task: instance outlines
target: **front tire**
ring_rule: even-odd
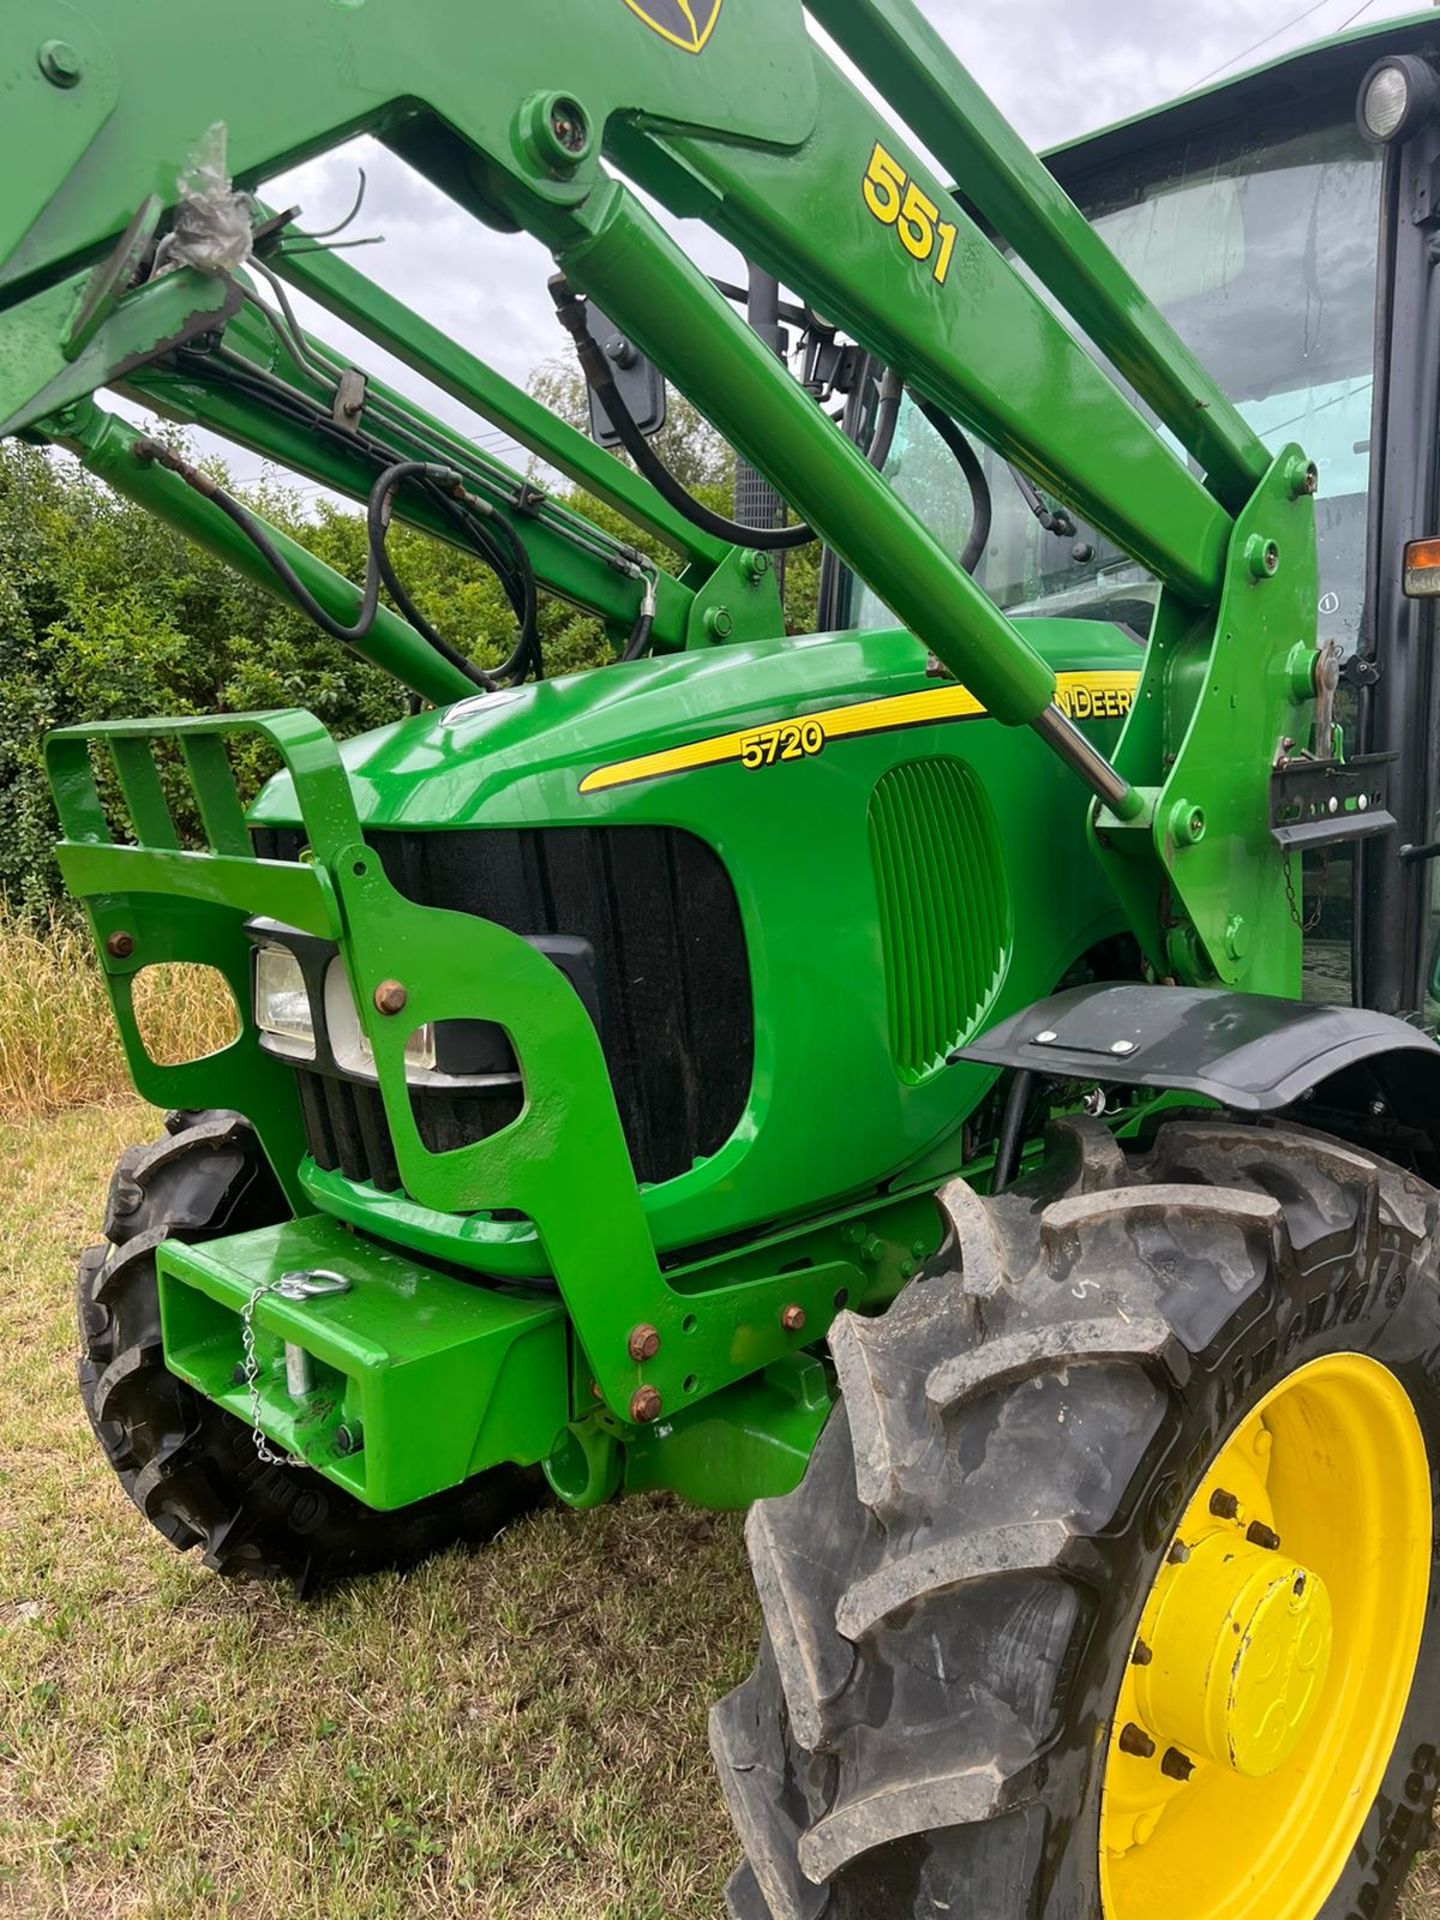
[[[798,1490],[754,1509],[746,1532],[767,1629],[755,1673],[713,1713],[712,1748],[747,1857],[728,1890],[735,1920],[1150,1920],[1372,1920],[1391,1911],[1428,1826],[1440,1765],[1440,1631],[1434,1568],[1435,1462],[1440,1460],[1440,1307],[1433,1189],[1356,1149],[1297,1128],[1189,1118],[1161,1126],[1150,1147],[1127,1154],[1097,1122],[1057,1128],[1047,1168],[1007,1196],[983,1202],[958,1182],[942,1195],[956,1232],[931,1269],[878,1321],[843,1315],[830,1336],[843,1396]],[[1198,1572],[1214,1562],[1238,1595],[1284,1565],[1286,1606],[1330,1606],[1334,1658],[1320,1660],[1312,1621],[1267,1614],[1274,1646],[1225,1692],[1231,1652],[1264,1637],[1236,1598],[1217,1641]],[[1293,1756],[1268,1729],[1273,1677],[1311,1663],[1282,1704],[1299,1727]],[[1232,1449],[1263,1432],[1280,1461],[1268,1491]],[[1334,1436],[1317,1442],[1323,1391],[1337,1395]],[[1144,1643],[1167,1605],[1164,1645]]]
[[[273,1225],[290,1216],[284,1198],[249,1123],[233,1112],[187,1112],[168,1115],[166,1136],[149,1146],[126,1150],[112,1180],[102,1243],[80,1255],[76,1292],[80,1342],[77,1378],[91,1427],[131,1501],[178,1551],[199,1547],[205,1566],[228,1578],[288,1579],[303,1593],[349,1576],[413,1564],[454,1542],[487,1540],[541,1497],[539,1477],[507,1466],[397,1512],[377,1513],[317,1472],[262,1463],[249,1428],[167,1371],[161,1343],[156,1248],[165,1238],[196,1241]]]

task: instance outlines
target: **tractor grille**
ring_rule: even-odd
[[[743,1115],[753,1072],[753,1011],[747,952],[734,889],[719,857],[699,838],[675,829],[596,827],[373,833],[367,836],[397,891],[419,904],[477,914],[524,935],[564,934],[587,942],[595,955],[602,1044],[637,1178],[645,1183],[671,1179],[723,1145]],[[297,1068],[311,1152],[318,1164],[391,1191],[400,1185],[380,1096],[372,1086]],[[519,1114],[520,1095],[507,1091],[457,1097],[417,1090],[413,1097],[417,1126],[432,1152],[466,1145],[497,1132]],[[296,858],[302,841],[294,830],[260,830],[255,844],[262,857]]]
[[[914,1082],[942,1067],[948,1054],[977,1027],[1001,985],[1012,942],[1011,905],[991,808],[971,768],[952,758],[934,758],[903,763],[887,772],[875,786],[869,809],[870,844],[878,892],[892,1050],[902,1076]]]

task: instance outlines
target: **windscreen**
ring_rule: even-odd
[[[1320,633],[1351,650],[1356,642],[1363,587],[1380,170],[1375,152],[1347,123],[1287,135],[1194,142],[1163,160],[1145,155],[1076,195],[1102,236],[1272,450],[1296,439],[1319,465]],[[1146,635],[1156,587],[1146,573],[1085,525],[1045,531],[1006,464],[986,454],[995,518],[976,576],[997,604],[1014,613],[1063,613],[1118,621]],[[907,400],[897,430],[886,474],[953,552],[963,548],[972,518],[969,492],[947,449]],[[862,627],[889,623],[882,606],[857,582],[854,623]]]

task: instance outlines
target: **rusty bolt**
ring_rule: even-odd
[[[125,959],[130,957],[135,949],[135,938],[130,932],[121,930],[108,935],[105,945],[107,954],[114,959]]]
[[[408,997],[407,990],[398,980],[388,979],[381,982],[375,990],[373,998],[375,1007],[383,1015],[391,1016],[399,1014],[407,1004]]]
[[[649,1424],[658,1419],[662,1408],[661,1396],[655,1388],[647,1385],[637,1390],[630,1403],[630,1414],[633,1421],[638,1424]]]
[[[1150,1665],[1153,1661],[1153,1650],[1142,1640],[1137,1640],[1132,1651],[1131,1662],[1138,1667],[1144,1667]]]
[[[1127,1724],[1122,1730],[1118,1742],[1120,1750],[1132,1756],[1147,1759],[1152,1758],[1156,1750],[1156,1743],[1141,1727],[1132,1722]]]
[[[1183,1783],[1190,1779],[1194,1771],[1194,1764],[1183,1752],[1171,1746],[1167,1751],[1161,1762],[1161,1772],[1167,1777]]]
[[[1260,1521],[1255,1521],[1247,1529],[1246,1538],[1251,1544],[1269,1551],[1277,1551],[1280,1545],[1280,1538],[1277,1533]]]
[[[590,1391],[591,1397],[598,1401],[603,1399],[603,1391],[598,1381],[592,1379],[590,1383]]]
[[[639,1324],[631,1332],[626,1346],[631,1360],[638,1364],[652,1359],[658,1354],[661,1344],[660,1334],[653,1325]]]
[[[806,1314],[804,1308],[793,1302],[784,1308],[780,1317],[782,1327],[786,1332],[793,1333],[803,1330],[806,1324]]]
[[[1239,1517],[1240,1504],[1236,1495],[1222,1489],[1215,1492],[1212,1496],[1209,1505],[1209,1509],[1212,1515],[1218,1518],[1233,1521]]]

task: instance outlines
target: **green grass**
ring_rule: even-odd
[[[734,1848],[704,1744],[708,1703],[746,1672],[758,1630],[737,1525],[655,1498],[583,1515],[549,1511],[511,1530],[488,1552],[446,1556],[405,1578],[383,1578],[304,1606],[270,1588],[228,1589],[151,1533],[124,1497],[91,1438],[74,1388],[70,1266],[95,1229],[109,1167],[123,1143],[155,1133],[152,1114],[137,1107],[84,1109],[0,1129],[7,1189],[0,1229],[0,1914],[34,1920],[188,1920],[219,1913],[251,1920],[461,1920],[718,1920]]]
[[[271,1588],[228,1589],[151,1533],[125,1499],[89,1434],[72,1380],[71,1265],[95,1230],[108,1171],[122,1144],[154,1134],[154,1115],[132,1104],[0,1126],[7,1190],[0,1221],[0,1915],[6,1920],[280,1920],[722,1920],[721,1887],[735,1850],[705,1750],[706,1708],[746,1672],[758,1629],[736,1523],[646,1499],[583,1516],[551,1511],[514,1528],[485,1553],[447,1556],[405,1578],[379,1579],[303,1607]],[[1422,1860],[1402,1908],[1403,1920],[1440,1920],[1440,1855]]]

